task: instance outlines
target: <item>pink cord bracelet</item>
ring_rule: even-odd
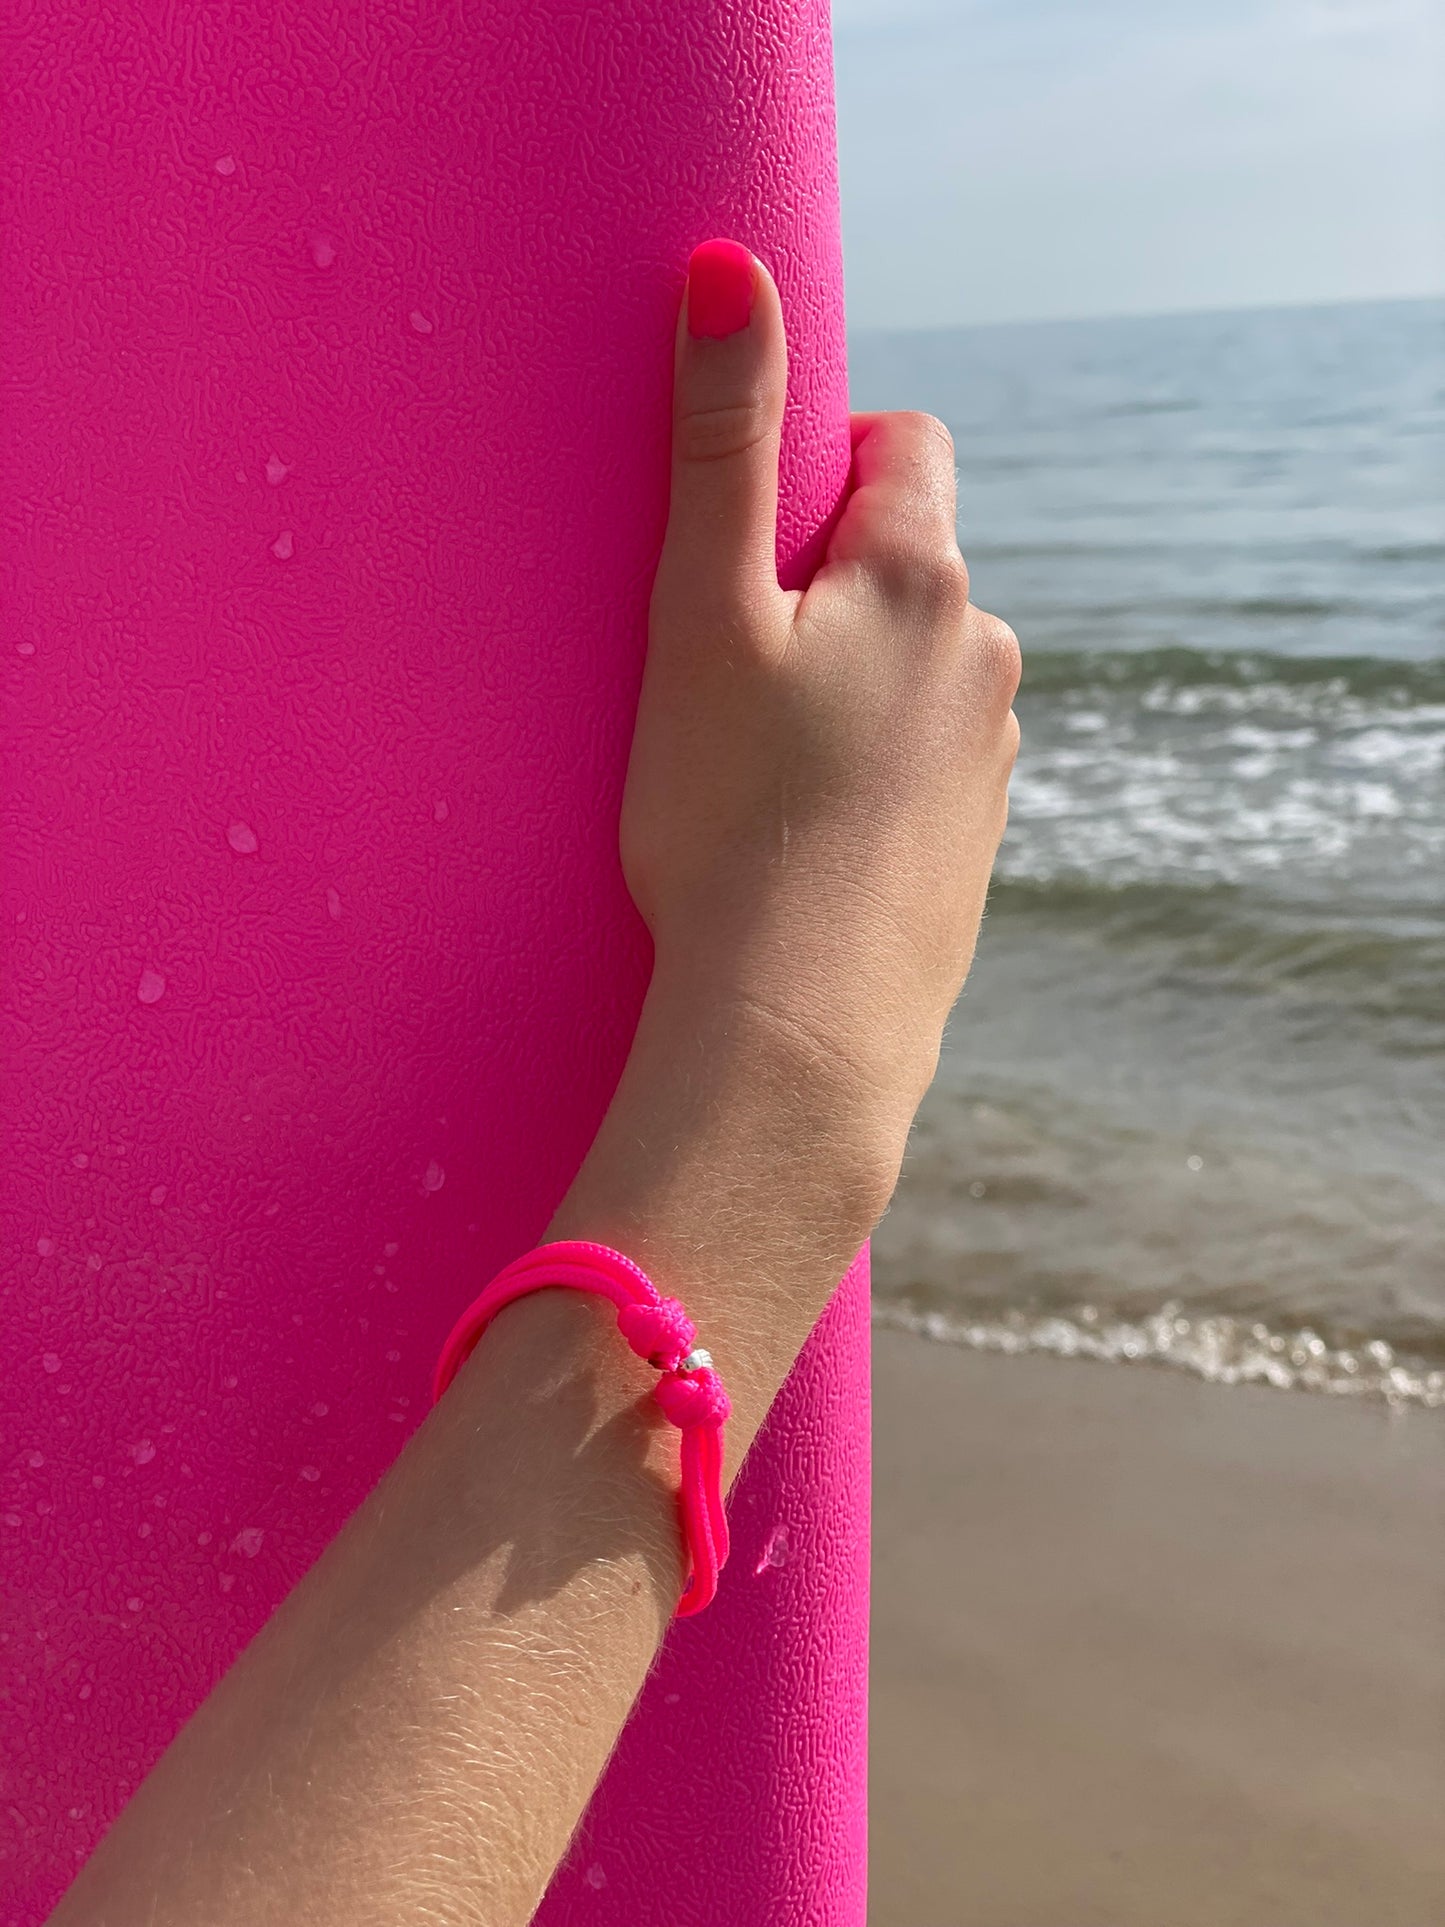
[[[723,1426],[732,1408],[709,1352],[694,1346],[695,1328],[680,1300],[663,1296],[640,1266],[620,1252],[592,1241],[572,1240],[538,1246],[505,1266],[458,1319],[443,1347],[434,1376],[432,1405],[438,1401],[496,1313],[524,1294],[549,1286],[567,1286],[607,1295],[619,1308],[618,1327],[632,1350],[662,1371],[653,1393],[666,1416],[681,1431],[681,1523],[692,1566],[675,1616],[689,1616],[701,1611],[715,1596],[719,1571],[729,1555],[729,1538],[722,1496]]]

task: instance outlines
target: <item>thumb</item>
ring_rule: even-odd
[[[658,589],[677,606],[757,607],[765,596],[777,593],[776,544],[779,451],[787,381],[787,359],[780,299],[770,272],[743,245],[715,238],[694,249],[676,331],[669,517],[658,568]]]

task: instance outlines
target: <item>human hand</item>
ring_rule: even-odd
[[[695,252],[676,338],[670,517],[651,599],[648,652],[620,822],[620,852],[626,883],[655,940],[656,972],[805,1046],[834,1110],[841,1104],[896,1178],[915,1110],[935,1072],[944,1025],[971,964],[993,860],[1005,825],[1007,784],[1017,748],[1018,643],[1008,626],[970,604],[968,572],[956,542],[954,448],[944,424],[920,412],[853,415],[851,490],[821,566],[806,590],[783,591],[775,567],[778,459],[788,366],[780,299],[769,271],[735,243],[721,242]],[[691,337],[688,311],[707,326],[744,317],[751,272],[751,317],[731,334]]]

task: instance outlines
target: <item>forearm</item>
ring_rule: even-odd
[[[678,1599],[685,1567],[676,1511],[677,1437],[649,1396],[656,1375],[619,1340],[613,1307],[580,1293],[540,1292],[504,1312],[389,1472],[185,1728],[108,1835],[53,1919],[54,1927],[261,1927],[283,1919],[302,1927],[472,1923],[518,1927],[530,1919],[641,1686]],[[733,1397],[725,1479],[731,1481],[826,1294],[870,1229],[878,1180],[869,1152],[839,1143],[828,1070],[755,1029],[731,1031],[693,991],[658,984],[650,995],[627,1068],[598,1139],[544,1237],[590,1236],[622,1246],[687,1303]]]

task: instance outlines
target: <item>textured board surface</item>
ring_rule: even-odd
[[[778,557],[785,586],[807,580],[846,486],[849,457],[829,24],[825,0],[655,0],[605,7],[537,0],[438,9],[403,0],[363,8],[118,2],[103,9],[15,8],[3,39],[3,730],[0,1435],[0,1924],[38,1924],[171,1737],[359,1503],[425,1414],[430,1368],[456,1313],[494,1268],[539,1237],[589,1144],[624,1061],[652,958],[616,861],[616,823],[666,505],[672,333],[689,249],[716,233],[750,244],[779,280],[791,344]],[[864,1250],[803,1353],[732,1495],[733,1555],[712,1609],[674,1628],[539,1920],[854,1927],[864,1919],[869,1285]]]

